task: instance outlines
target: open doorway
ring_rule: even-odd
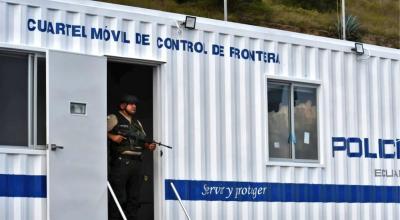
[[[143,126],[148,138],[153,138],[153,66],[140,65],[136,64],[111,61],[107,62],[107,114],[112,114],[118,111],[118,103],[121,95],[126,94],[135,95],[139,100],[135,117],[140,121]],[[140,206],[138,213],[138,219],[145,220],[154,220],[154,205],[153,174],[153,153],[148,151],[144,151],[142,165],[143,184],[141,189],[141,193],[139,198]]]

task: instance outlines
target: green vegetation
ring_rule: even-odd
[[[340,23],[341,4],[340,0],[236,0],[228,0],[228,20],[230,21],[274,28],[334,38],[339,38],[338,27]],[[400,48],[400,0],[346,0],[347,26],[348,30],[353,32],[347,34],[351,40],[374,44],[394,48]],[[102,0],[102,1],[147,8],[192,15],[222,20],[223,18],[223,0]]]
[[[351,16],[346,16],[345,23],[346,35],[346,39],[353,41],[360,41],[363,33],[364,32],[360,30],[360,24],[356,16],[349,15]],[[341,21],[337,22],[335,27],[336,35],[337,35],[339,39],[342,34],[343,30],[342,29],[342,21],[340,20]]]

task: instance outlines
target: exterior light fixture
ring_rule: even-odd
[[[182,24],[186,27],[184,28],[191,29],[195,29],[196,23],[196,17],[190,16],[186,16],[185,22]]]
[[[355,44],[354,48],[350,49],[353,51],[358,55],[362,55],[364,54],[364,50],[363,45],[362,43],[355,43]]]

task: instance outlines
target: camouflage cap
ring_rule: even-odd
[[[139,102],[139,101],[137,97],[133,95],[126,94],[122,96],[121,97],[120,102],[118,103],[123,104],[123,103],[130,104],[138,104]]]

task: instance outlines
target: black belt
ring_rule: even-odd
[[[143,155],[133,155],[121,154],[118,156],[118,160],[119,158],[123,159],[134,160],[138,161],[142,161],[143,157]]]

